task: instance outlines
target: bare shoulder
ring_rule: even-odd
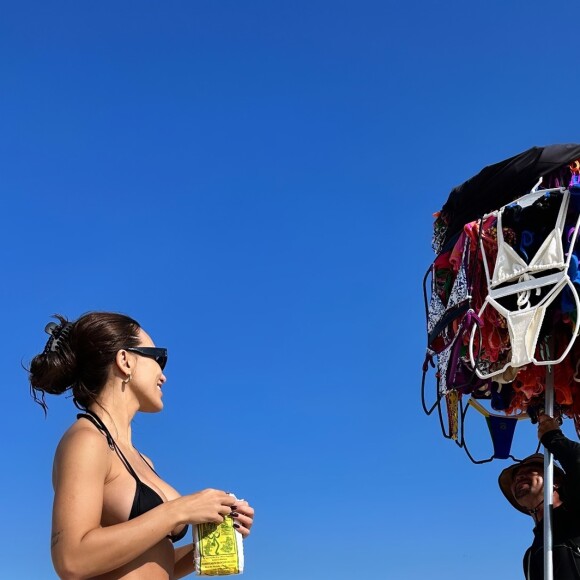
[[[144,460],[153,468],[154,468],[154,464],[150,457],[139,451],[139,453]]]
[[[111,464],[110,450],[105,436],[88,422],[78,420],[63,435],[56,449],[53,470],[53,482],[56,486],[59,472],[73,468],[75,471],[89,465],[92,473],[102,473],[104,478],[109,473]]]
[[[68,430],[63,435],[57,448],[57,453],[65,453],[80,446],[82,451],[91,451],[107,453],[109,449],[106,437],[88,421],[78,420],[70,426]]]

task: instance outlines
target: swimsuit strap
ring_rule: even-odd
[[[498,251],[501,245],[502,247],[505,242],[503,234],[502,215],[503,211],[501,209],[497,214],[496,231]]]
[[[104,423],[96,414],[91,411],[87,409],[85,413],[77,414],[77,419],[85,418],[95,425],[99,431],[101,431],[106,438],[108,444],[111,449],[115,449],[116,445],[112,436],[108,430]]]
[[[490,273],[485,249],[484,244],[483,234],[481,230],[484,228],[483,218],[482,218],[480,234],[478,238],[478,241],[481,252],[484,269],[486,275],[487,283],[488,288],[490,288],[492,283],[492,279]],[[491,217],[495,215],[496,217],[496,236],[497,238],[497,231],[502,230],[497,228],[497,211],[489,215]],[[499,241],[496,239],[496,244],[499,249]],[[493,226],[490,222],[489,229]],[[503,234],[502,237],[503,240]]]
[[[159,476],[153,467],[145,457],[136,449],[137,452],[140,456],[144,462],[155,474]]]
[[[101,418],[91,411],[86,409],[86,412],[77,415],[77,419],[85,418],[95,425],[99,431],[100,431],[106,436],[109,447],[116,452],[118,456],[128,471],[138,483],[141,483],[140,479],[114,440]],[[150,465],[146,462],[150,466]]]

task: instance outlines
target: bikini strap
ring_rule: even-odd
[[[503,232],[502,216],[503,212],[503,207],[502,209],[498,211],[496,225],[497,246],[498,248],[505,243]]]
[[[145,457],[137,450],[137,451],[144,462],[158,477],[161,477],[157,473],[153,467]]]
[[[116,446],[115,442],[107,428],[100,418],[90,410],[86,410],[86,413],[77,414],[77,419],[84,418],[88,420],[106,437],[109,446],[113,451]]]
[[[89,420],[99,431],[105,435],[108,444],[111,449],[114,450],[128,471],[139,484],[140,480],[136,473],[120,449],[117,445],[102,419],[90,410],[86,410],[86,412],[77,415],[77,419],[83,418]],[[150,467],[150,465],[146,462]]]

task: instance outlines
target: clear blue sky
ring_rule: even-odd
[[[35,1],[1,2],[0,31],[0,187],[2,204],[3,406],[3,475],[1,479],[0,576],[14,580],[54,578],[49,553],[52,454],[60,436],[76,415],[71,399],[52,398],[47,420],[29,397],[24,364],[45,345],[44,326],[55,311],[73,318],[88,310],[107,309],[132,314],[169,354],[163,413],[137,417],[133,438],[167,480],[184,493],[210,486],[224,488],[252,501],[257,511],[255,529],[246,546],[247,580],[513,579],[519,577],[521,556],[531,536],[531,521],[507,507],[495,485],[501,463],[473,466],[459,449],[441,437],[437,420],[423,416],[419,401],[420,370],[426,344],[420,280],[431,259],[432,212],[439,210],[451,188],[487,165],[535,145],[578,141],[577,2],[495,0],[480,3],[372,0],[245,1],[241,0]],[[487,452],[490,444],[483,421],[473,414],[468,433],[475,451]],[[524,426],[517,431],[515,449],[521,456],[535,449],[535,433]]]

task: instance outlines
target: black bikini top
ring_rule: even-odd
[[[131,510],[128,519],[131,520],[164,503],[163,499],[159,495],[156,491],[141,481],[132,467],[116,443],[102,420],[95,414],[91,411],[87,409],[86,413],[78,414],[77,419],[85,418],[94,424],[105,436],[109,447],[116,452],[118,456],[128,471],[136,481],[136,490]],[[174,542],[181,540],[187,534],[188,526],[186,525],[180,533],[174,535],[167,536]],[[143,460],[153,472],[157,475],[154,469],[144,457],[138,452]]]

